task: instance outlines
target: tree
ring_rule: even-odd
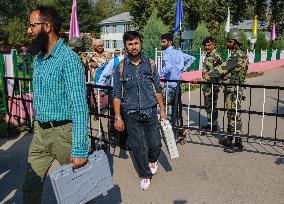
[[[283,50],[284,50],[284,36],[283,36],[278,39],[279,43],[278,49]]]
[[[0,24],[4,24],[10,19],[16,17],[14,16],[21,18],[26,18],[26,12],[25,5],[23,0],[3,0],[5,1],[1,1],[0,6]]]
[[[197,28],[195,32],[194,31],[193,40],[193,44],[192,49],[197,51],[198,50],[201,48],[202,48],[202,43],[204,39],[205,38],[209,36],[210,36],[210,34],[207,28],[205,23],[204,22],[200,22],[202,23],[199,23]]]
[[[146,25],[147,21],[150,16],[152,12],[152,2],[148,0],[128,0],[127,2],[127,6],[129,9],[130,15],[133,17],[132,26],[138,30],[143,30],[144,26]]]
[[[271,19],[272,23],[274,20],[276,27],[276,29],[279,35],[284,35],[284,1],[282,0],[271,0],[271,10],[272,16],[271,14]]]
[[[269,48],[269,42],[266,37],[264,32],[259,32],[257,36],[257,39],[255,45],[255,50],[258,51],[265,50]]]
[[[16,48],[20,48],[20,47],[29,43],[30,41],[30,40],[27,33],[27,27],[25,23],[19,18],[12,18],[4,28],[3,30],[8,33],[8,43],[12,46]]]
[[[232,23],[235,24],[242,21],[246,18],[246,15],[248,7],[248,2],[250,1],[244,0],[230,0],[229,6],[231,11],[232,19]]]
[[[275,40],[271,42],[270,43],[270,48],[268,49],[272,50],[275,50],[279,48],[279,44],[280,40],[278,39]]]
[[[93,51],[92,45],[93,43],[92,37],[91,39],[90,35],[85,34],[82,36],[82,40],[84,45],[85,50],[83,50],[88,52]]]
[[[249,48],[250,47],[250,43],[245,32],[246,31],[242,31],[243,37],[243,43],[242,41],[241,49],[246,52]]]
[[[94,32],[99,33],[100,31],[100,27],[97,13],[95,10],[94,6],[91,2],[90,0],[77,0],[77,15],[79,24],[80,32]],[[70,20],[72,8],[72,1],[67,1],[70,2],[66,4],[66,0],[58,0],[56,4],[56,6],[61,16],[63,21],[61,30],[65,32],[69,31],[70,24]]]
[[[256,1],[255,6],[254,12],[256,16],[257,15],[259,20],[262,21],[266,20],[266,15],[267,5],[267,1],[263,0],[254,0]]]
[[[168,27],[165,25],[163,23],[157,16],[157,12],[158,11],[154,10],[146,25],[143,30],[143,53],[148,57],[154,59],[155,48],[159,48],[160,46],[160,36],[163,34],[168,32]]]
[[[216,45],[218,50],[221,51],[226,50],[227,48],[226,41],[226,37],[225,24],[223,23],[220,28],[219,31],[219,32],[216,38]]]

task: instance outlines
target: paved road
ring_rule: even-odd
[[[157,203],[166,204],[170,203],[177,204],[196,203],[207,204],[234,203],[232,204],[243,203],[247,204],[254,203],[284,203],[284,147],[283,143],[275,143],[249,139],[244,143],[245,151],[241,153],[229,154],[223,152],[223,148],[217,143],[216,135],[201,136],[192,132],[188,132],[185,145],[178,145],[180,158],[171,161],[166,150],[163,146],[163,151],[160,157],[160,167],[158,173],[153,177],[151,189],[146,191],[139,190],[139,179],[133,165],[130,154],[117,148],[111,150],[109,157],[110,165],[112,170],[115,186],[106,197],[100,197],[96,199],[96,203],[103,204],[107,204],[126,203],[124,204]],[[22,203],[22,198],[21,188],[27,156],[27,150],[33,134],[25,134],[17,138],[9,140],[0,139],[0,203]],[[249,79],[247,83],[254,84],[260,84],[284,86],[284,68],[265,73],[265,75],[260,77]],[[51,189],[50,182],[46,181],[43,199],[43,203],[56,203]],[[263,89],[253,95],[254,102],[253,103],[255,108],[262,110]],[[252,128],[256,135],[260,135],[261,124],[257,118],[254,118]],[[267,99],[265,109],[272,112],[275,108],[275,99]],[[272,120],[265,120],[265,127],[269,128],[275,124],[275,118]],[[263,134],[269,136],[274,135],[274,127]],[[191,124],[195,118],[194,114],[197,115],[197,110],[191,110]],[[284,98],[281,94],[280,110],[283,111],[283,104]],[[192,104],[197,97],[196,93],[192,93]],[[283,129],[283,118],[279,118],[279,124]],[[271,98],[274,93],[267,93]],[[53,168],[58,167],[55,162]],[[203,112],[202,120],[205,120]],[[222,120],[222,114],[219,119]],[[246,105],[247,101],[242,104]]]

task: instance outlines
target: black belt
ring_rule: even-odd
[[[43,129],[48,129],[54,127],[56,127],[60,126],[65,125],[72,122],[71,120],[65,120],[63,121],[58,121],[42,122],[38,121],[39,126]]]

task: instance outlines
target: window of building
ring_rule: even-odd
[[[106,32],[105,30],[105,34],[108,34],[109,32],[109,25],[106,25],[105,28]]]
[[[105,46],[106,48],[110,48],[110,45],[109,40],[106,40],[105,42]]]
[[[116,25],[113,25],[113,33],[116,33]]]
[[[129,30],[129,25],[125,24],[124,27],[124,32],[130,31]]]
[[[113,48],[117,48],[117,41],[115,40],[113,40]]]

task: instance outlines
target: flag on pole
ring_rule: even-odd
[[[230,10],[228,6],[228,11],[226,25],[225,30],[227,34],[230,30]]]
[[[252,33],[252,37],[255,38],[257,37],[258,24],[257,15],[256,15],[254,19]]]
[[[184,15],[182,3],[182,0],[177,0],[176,12],[175,21],[174,34],[175,34],[180,31],[181,33],[182,25],[181,27],[182,23],[182,19]]]
[[[271,35],[271,41],[274,41],[276,37],[275,23],[273,22],[272,26]]]
[[[73,37],[80,37],[80,33],[79,28],[77,17],[77,1],[75,0],[73,0],[72,6],[72,10],[70,23],[69,34],[69,39],[71,39]]]

